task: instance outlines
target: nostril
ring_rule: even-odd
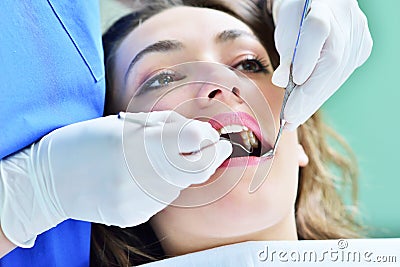
[[[213,90],[213,91],[209,93],[208,97],[210,98],[214,98],[218,93],[221,93],[221,90],[220,89],[217,89]]]
[[[232,88],[232,92],[235,96],[239,97],[240,93],[240,90],[236,87],[234,87]]]

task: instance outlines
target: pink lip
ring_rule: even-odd
[[[262,142],[263,146],[267,146],[268,142],[263,138],[260,126],[254,117],[244,112],[233,112],[231,113],[222,113],[217,115],[213,117],[208,121],[214,129],[218,130],[228,125],[238,125],[245,126],[254,133],[261,142]],[[241,157],[233,158],[225,160],[221,166],[222,168],[226,167],[249,166],[256,165],[267,160],[266,158],[263,158],[251,156],[249,157]]]
[[[208,121],[214,129],[218,130],[228,125],[234,125],[232,124],[238,125],[245,126],[251,130],[263,144],[266,141],[263,139],[260,127],[257,121],[250,115],[244,112],[233,112],[231,113],[221,113],[213,117]]]

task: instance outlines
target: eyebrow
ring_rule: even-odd
[[[148,46],[139,52],[132,60],[129,65],[124,78],[126,82],[131,71],[135,64],[147,54],[156,52],[160,53],[164,53],[184,49],[184,44],[177,40],[162,40]],[[249,37],[255,40],[259,40],[255,35],[249,32],[243,30],[235,29],[231,29],[229,30],[225,30],[217,34],[215,38],[215,43],[222,43],[230,41],[243,37]]]
[[[148,46],[139,52],[132,60],[129,65],[125,75],[125,81],[126,81],[131,70],[136,63],[147,54],[157,52],[163,52],[163,53],[182,49],[184,46],[182,42],[175,40],[162,40]]]
[[[216,35],[215,42],[219,43],[223,42],[232,41],[238,38],[243,37],[249,37],[258,41],[258,38],[253,34],[249,32],[242,30],[236,29],[232,29],[230,30],[225,30],[220,33]]]

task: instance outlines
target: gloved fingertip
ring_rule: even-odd
[[[314,66],[309,67],[309,66],[296,62],[298,64],[293,65],[293,74],[292,72],[293,78],[293,82],[298,85],[301,85],[307,81],[307,80],[310,76],[314,68]]]
[[[220,136],[217,130],[216,130],[212,127],[210,123],[192,119],[182,127],[181,132],[181,136],[193,141],[193,143],[204,143],[205,141],[205,145],[218,142]]]
[[[195,121],[199,123],[197,129],[193,129],[197,131],[197,132],[201,132],[204,134],[199,135],[199,139],[200,139],[203,141],[207,140],[207,142],[216,143],[220,139],[220,135],[217,130],[216,130],[207,122],[197,121],[197,120]]]
[[[229,158],[229,157],[232,153],[233,150],[232,145],[229,141],[225,140],[220,140],[215,144],[216,150],[216,157],[211,167],[210,165],[210,170],[214,173],[217,168],[221,166],[225,160]]]
[[[231,155],[232,151],[232,146],[230,142],[225,140],[222,140],[215,144],[215,157],[213,162],[211,166],[210,165],[210,170],[214,171]]]
[[[233,151],[232,144],[227,140],[221,140],[216,143],[217,154],[217,158],[222,162],[231,155],[232,151]]]
[[[233,149],[231,142],[227,140],[221,140],[218,142],[221,147],[221,152],[225,155],[229,156],[232,153]]]
[[[287,68],[285,68],[280,65],[274,72],[274,73],[272,77],[272,83],[277,86],[280,87],[286,87],[288,83],[289,79],[289,69]]]
[[[220,139],[220,135],[217,130],[212,127],[208,122],[207,125],[211,128],[210,132],[211,130],[211,137],[213,138],[209,139],[214,142],[216,142]]]

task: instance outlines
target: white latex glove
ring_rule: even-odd
[[[363,64],[370,55],[373,43],[368,27],[366,17],[360,9],[356,0],[312,0],[310,12],[304,21],[293,67],[293,80],[298,85],[291,94],[286,106],[284,116],[288,123],[286,129],[293,130],[303,123],[340,87],[356,68]],[[275,35],[275,44],[280,56],[280,65],[274,73],[272,80],[275,85],[282,87],[286,87],[288,83],[290,66],[305,0],[273,0],[273,15],[276,26]]]
[[[74,124],[55,130],[33,145],[5,159],[0,162],[0,188],[1,192],[0,205],[1,226],[6,237],[15,244],[22,247],[33,247],[36,236],[69,218],[124,227],[136,225],[146,221],[152,216],[178,197],[181,189],[195,183],[201,183],[207,180],[231,153],[232,147],[228,141],[219,141],[219,135],[208,123],[188,119],[172,111],[159,111],[161,112],[126,114],[138,122],[146,120],[150,123],[159,122],[157,126],[145,127],[140,123],[134,123],[120,119],[116,116],[110,116]],[[201,160],[191,162],[190,170],[176,168],[173,161],[168,161],[162,151],[163,146],[167,148],[169,154],[180,160],[198,158],[198,155],[182,156],[178,153],[200,150],[200,144],[213,144],[201,149],[202,155],[207,154],[210,158],[201,157]],[[133,179],[130,171],[141,174],[140,181],[149,181],[144,186],[155,186],[154,190],[163,201],[158,200],[141,189],[142,184]],[[128,170],[133,165],[128,160],[135,160],[134,166],[141,170]],[[161,168],[163,173],[156,174]],[[196,172],[190,172],[197,169],[202,169]],[[132,158],[132,154],[138,155]]]

